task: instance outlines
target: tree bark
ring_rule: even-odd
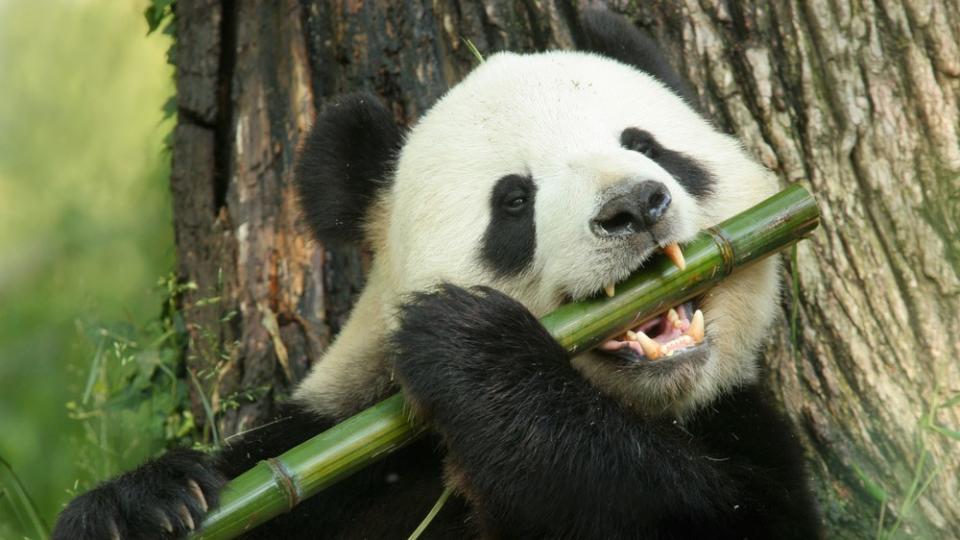
[[[957,101],[960,94],[960,4],[957,0],[803,1],[652,1],[641,6],[626,0],[612,4],[654,35],[695,88],[703,110],[719,126],[735,134],[786,183],[803,182],[819,198],[824,218],[821,230],[786,260],[783,317],[765,354],[768,378],[801,431],[830,537],[861,538],[891,533],[934,538],[960,537],[960,443],[944,429],[960,430],[960,403],[949,403],[960,391],[960,143]],[[576,12],[585,5],[568,0],[385,0],[241,1],[181,0],[176,3],[178,122],[174,137],[172,182],[179,278],[195,286],[181,297],[194,412],[214,435],[236,433],[262,422],[337,333],[362,283],[368,257],[354,249],[330,249],[313,242],[300,218],[290,181],[296,149],[317,108],[337,93],[364,88],[380,95],[403,123],[410,124],[476,63],[462,39],[470,39],[482,53],[571,48],[577,35]]]

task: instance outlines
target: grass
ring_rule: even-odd
[[[462,40],[465,45],[472,56],[476,59],[478,64],[484,63],[484,58],[474,43],[469,39],[464,37]]]
[[[888,504],[890,500],[887,491],[867,477],[858,467],[854,469],[868,489],[880,501],[880,510],[877,522],[875,540],[889,540],[897,538],[905,524],[907,518],[912,512],[920,499],[943,470],[942,465],[936,463],[927,443],[927,438],[930,433],[960,441],[960,432],[941,425],[936,422],[936,412],[960,405],[960,393],[941,401],[942,390],[938,387],[934,389],[934,399],[919,420],[916,436],[916,452],[918,456],[913,466],[910,481],[901,498],[891,525],[886,526]]]
[[[47,525],[40,516],[35,504],[24,486],[8,463],[0,457],[0,501],[10,506],[13,517],[17,519],[21,530],[26,532],[26,536],[31,536],[37,538],[44,538],[49,534]]]

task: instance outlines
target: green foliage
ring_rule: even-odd
[[[151,353],[149,344],[161,335],[141,322],[158,318],[161,302],[150,284],[172,267],[173,256],[167,159],[162,153],[162,139],[173,123],[162,121],[160,107],[172,93],[171,70],[163,61],[170,37],[158,33],[145,40],[141,5],[111,0],[14,0],[0,3],[0,306],[0,424],[4,429],[0,451],[33,496],[41,519],[49,524],[73,490],[91,485],[106,473],[121,470],[156,452],[169,437],[166,431],[185,432],[190,421],[181,414],[168,422],[157,419],[177,401],[170,386],[158,397],[133,388],[122,395],[114,385],[164,380],[163,368],[174,364],[167,341]],[[0,495],[0,538],[36,537],[34,533],[20,527],[7,498]],[[99,419],[70,420],[82,414],[112,415],[118,421],[103,428],[110,451],[93,455],[91,441],[99,441]],[[101,364],[95,371],[90,365],[96,357]],[[77,408],[64,408],[72,398]]]
[[[179,311],[166,308],[164,316],[141,327],[124,323],[85,329],[88,341],[95,344],[95,352],[89,365],[83,390],[78,400],[70,400],[66,405],[70,417],[82,425],[82,436],[79,441],[77,462],[91,478],[106,478],[121,472],[132,462],[140,461],[166,447],[192,443],[196,427],[189,406],[187,385],[183,380],[182,352],[186,334]],[[172,308],[176,298],[186,286],[177,284],[172,276],[159,282],[167,297],[166,304]]]
[[[163,24],[165,20],[172,19],[174,10],[175,0],[149,0],[149,4],[144,11],[144,17],[148,26],[148,34],[153,33]]]

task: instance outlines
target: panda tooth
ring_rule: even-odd
[[[693,339],[694,343],[701,343],[704,338],[704,319],[702,311],[698,309],[695,312],[692,318],[688,329],[685,334]]]
[[[627,330],[625,333],[625,337],[630,341],[638,341],[639,338],[637,333],[631,330]]]
[[[615,284],[611,283],[604,285],[604,291],[607,296],[611,298],[615,295]]]
[[[680,270],[684,270],[686,266],[686,263],[681,250],[678,244],[675,242],[663,247],[662,249],[665,254]]]
[[[649,337],[642,331],[637,333],[637,340],[643,350],[646,357],[650,360],[656,360],[663,355],[663,351],[659,343],[658,343]]]
[[[672,308],[667,312],[667,319],[670,324],[675,327],[679,327],[680,318],[676,309]]]

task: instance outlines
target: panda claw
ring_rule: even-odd
[[[174,530],[173,525],[168,516],[161,510],[157,510],[156,512],[159,517],[161,526],[168,534],[172,534]]]
[[[185,504],[181,504],[178,508],[178,511],[182,522],[187,529],[191,531],[195,530],[195,524],[189,510]]]
[[[203,512],[207,512],[209,508],[208,504],[200,487],[198,483],[194,479],[189,479],[187,482],[190,490],[194,497],[198,502],[200,507]]]
[[[118,527],[115,520],[111,519],[109,522],[109,527],[111,540],[121,540],[121,537],[119,533]]]

